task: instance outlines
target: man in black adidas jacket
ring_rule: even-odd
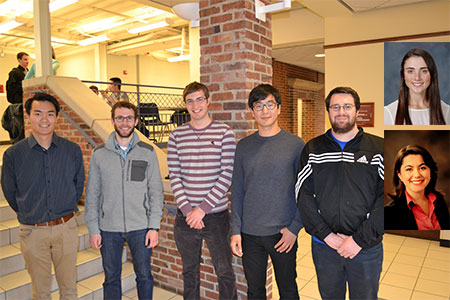
[[[382,241],[383,229],[384,179],[383,150],[383,139],[363,132],[363,129],[356,126],[356,117],[360,107],[360,100],[356,91],[347,87],[339,87],[332,90],[326,98],[326,105],[332,128],[324,134],[309,141],[302,152],[298,177],[296,186],[298,205],[306,231],[312,235],[312,253],[317,275],[320,294],[323,299],[345,299],[346,289],[346,282],[348,282],[350,299],[376,299],[377,296],[383,256]]]

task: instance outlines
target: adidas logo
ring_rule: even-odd
[[[368,164],[369,163],[365,155],[364,155],[358,159],[357,162],[362,163]]]

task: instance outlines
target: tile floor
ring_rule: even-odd
[[[446,300],[450,299],[450,248],[440,247],[439,242],[386,234],[383,241],[384,249],[384,256],[383,269],[381,276],[379,294],[379,299],[394,300],[406,299],[415,300]],[[299,235],[299,248],[297,256],[297,268],[298,276],[297,280],[300,294],[300,298],[306,300],[321,299],[318,291],[316,276],[311,254],[311,238],[303,229]],[[273,299],[279,299],[277,287],[274,284],[273,293]]]
[[[388,300],[450,300],[450,248],[440,247],[438,242],[387,234],[384,237],[384,259],[379,292],[379,299]],[[311,238],[303,229],[299,235],[299,247],[297,257],[298,286],[301,300],[321,300],[318,290],[316,276],[311,254]],[[154,299],[161,300],[182,300],[181,296],[155,287]],[[123,295],[123,300],[133,299],[138,300],[135,289]],[[278,289],[274,283],[273,292],[273,299],[279,299]]]

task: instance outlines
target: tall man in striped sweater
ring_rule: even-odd
[[[175,241],[182,258],[184,283],[184,299],[200,299],[200,270],[202,239],[206,240],[218,280],[220,299],[236,299],[235,277],[232,267],[232,256],[229,246],[230,218],[228,210],[228,203],[227,192],[231,184],[235,146],[235,136],[229,126],[215,121],[210,118],[208,112],[210,101],[209,92],[206,86],[197,82],[192,82],[184,88],[183,98],[191,118],[190,122],[178,127],[171,133],[168,144],[168,162],[171,185],[178,207],[174,228]]]

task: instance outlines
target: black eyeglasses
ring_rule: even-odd
[[[277,105],[278,104],[272,101],[270,101],[264,104],[262,103],[257,103],[253,105],[253,109],[257,111],[262,111],[264,108],[265,107],[269,110],[274,110]]]
[[[125,116],[127,117],[121,116],[116,116],[118,117],[114,117],[114,121],[115,120],[120,123],[126,120],[127,122],[131,122],[135,120],[135,117],[133,116]]]
[[[341,107],[342,109],[343,107],[344,111],[349,111],[356,105],[350,104],[345,104],[341,106],[342,105],[334,104],[336,105],[331,105],[329,108],[334,111],[336,112],[340,111]]]

